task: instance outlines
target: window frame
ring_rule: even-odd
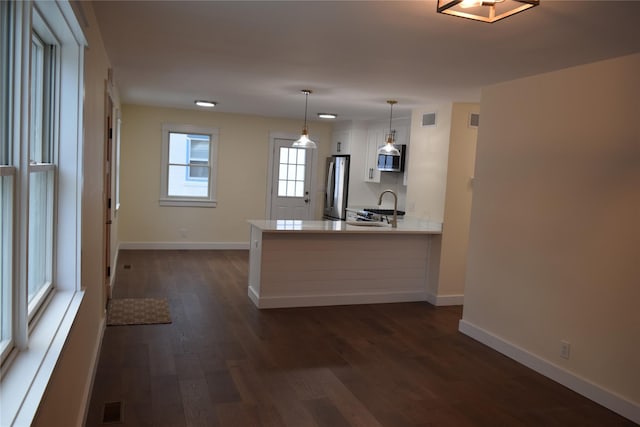
[[[26,0],[5,2],[8,8],[7,17],[10,46],[8,51],[2,50],[10,62],[8,71],[11,91],[0,109],[8,109],[10,116],[6,133],[9,144],[8,159],[3,159],[0,173],[3,177],[12,176],[11,237],[10,247],[11,335],[10,345],[2,350],[0,372],[0,399],[2,406],[0,425],[31,425],[85,295],[81,283],[82,211],[84,52],[87,45],[84,33],[68,0]],[[43,291],[37,307],[28,303],[29,193],[32,173],[44,173],[53,176],[46,186],[48,197],[53,197],[51,253],[52,285]],[[37,33],[45,44],[57,46],[53,53],[55,66],[49,71],[55,75],[50,88],[52,107],[43,118],[51,138],[51,148],[43,158],[30,159],[32,124],[30,119],[31,105],[31,46],[33,33]]]
[[[159,204],[161,206],[204,207],[214,208],[217,206],[216,191],[217,184],[216,180],[217,168],[218,134],[218,129],[184,124],[172,124],[166,123],[162,125],[162,147],[161,180]],[[209,157],[209,171],[207,183],[208,191],[208,197],[182,196],[173,196],[169,195],[169,168],[172,164],[169,160],[170,138],[171,133],[206,135],[210,136]],[[190,165],[189,149],[191,145],[188,145],[185,155],[185,164],[180,166],[186,166],[186,181],[202,182],[205,179],[199,178],[190,178],[188,169]]]

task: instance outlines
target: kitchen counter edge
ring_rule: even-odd
[[[395,234],[442,234],[442,224],[416,219],[406,218],[398,221],[398,227],[394,228],[386,224],[382,226],[365,226],[348,224],[348,222],[336,220],[248,220],[248,223],[264,232],[283,233],[294,233],[298,232],[311,233],[380,234],[380,233]]]

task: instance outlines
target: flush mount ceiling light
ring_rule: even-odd
[[[490,23],[494,22],[539,5],[539,0],[438,0],[437,5],[437,12],[474,20]]]
[[[388,155],[395,156],[400,156],[400,152],[394,145],[394,134],[392,130],[392,114],[393,106],[398,102],[394,100],[388,100],[387,102],[390,106],[389,132],[387,138],[385,145],[384,145],[378,149],[378,154]]]
[[[319,118],[326,119],[335,119],[337,118],[337,114],[331,113],[317,113],[317,115]]]
[[[308,89],[304,89],[300,91],[305,94],[305,105],[304,124],[303,128],[302,133],[299,139],[295,141],[292,145],[292,147],[299,148],[312,149],[316,149],[317,147],[316,143],[310,139],[309,139],[308,135],[307,120],[307,115],[308,95],[312,93],[312,91]]]
[[[198,100],[197,101],[196,99],[195,104],[201,107],[213,108],[214,107],[218,104],[217,103],[212,101]]]

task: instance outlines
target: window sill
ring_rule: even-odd
[[[191,207],[201,207],[214,208],[218,205],[216,200],[208,200],[186,199],[159,199],[159,206],[168,206]]]
[[[16,355],[13,361],[9,362],[9,366],[3,368],[0,384],[0,401],[2,401],[2,410],[0,416],[0,425],[4,426],[15,425],[31,425],[54,369],[70,331],[85,292],[57,291],[51,300],[29,337],[29,347]]]

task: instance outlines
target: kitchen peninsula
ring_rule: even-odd
[[[418,301],[426,301],[436,292],[440,253],[441,224],[407,218],[399,221],[396,229],[384,223],[365,225],[349,221],[263,220],[250,220],[250,254],[248,295],[258,308],[292,307]]]

